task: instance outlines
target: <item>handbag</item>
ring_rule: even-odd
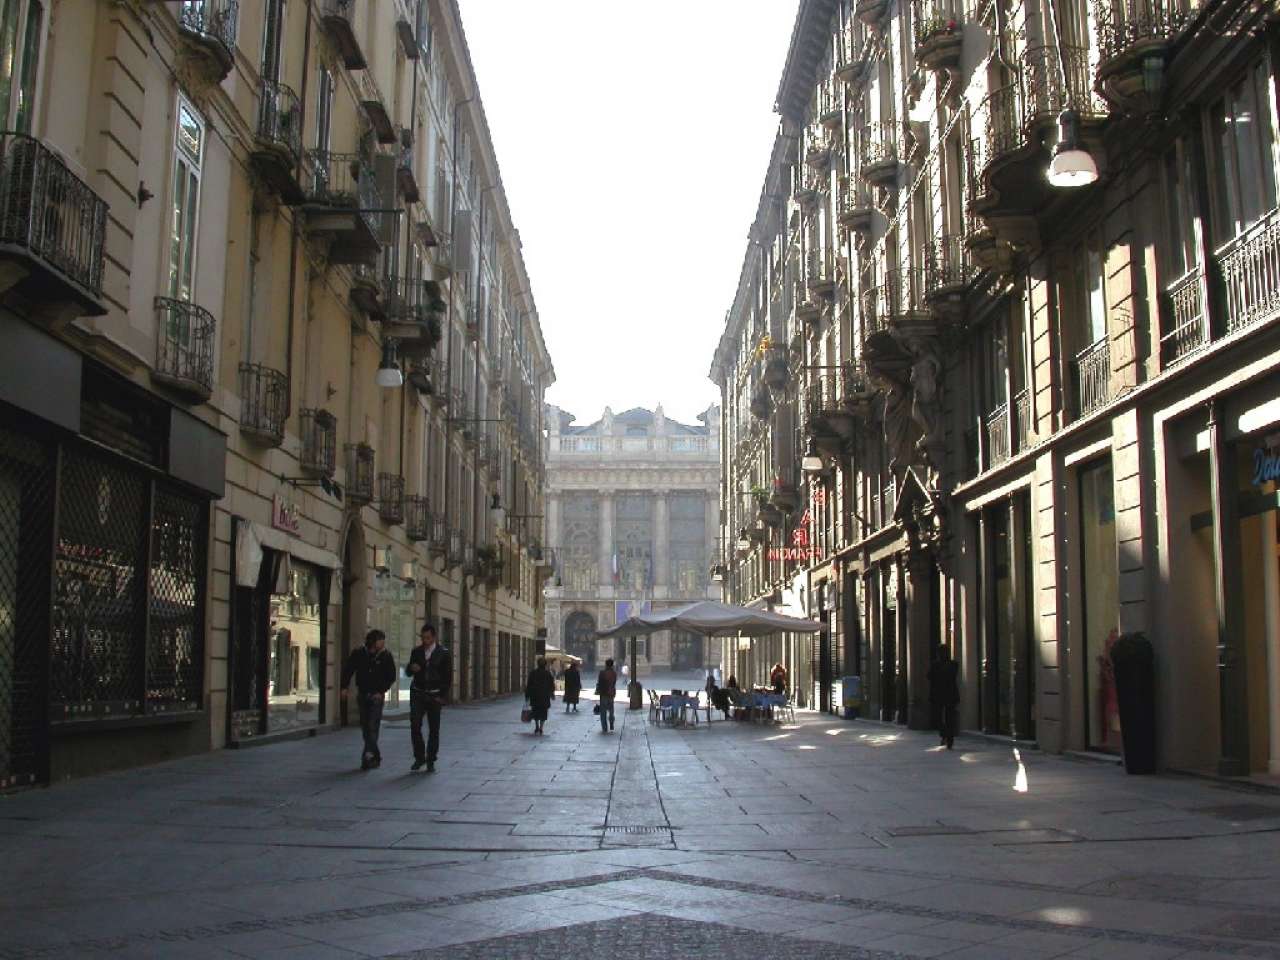
[[[593,706],[593,714],[598,715],[600,714],[601,708],[599,702]]]
[[[532,711],[530,705],[526,702],[521,711],[521,722],[526,723],[530,722],[532,719]]]

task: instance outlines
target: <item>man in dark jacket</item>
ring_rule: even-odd
[[[565,688],[564,697],[566,713],[570,712],[577,713],[577,709],[582,685],[581,675],[575,663],[571,661],[564,672],[564,680]]]
[[[939,644],[935,649],[934,659],[928,671],[931,704],[942,745],[952,750],[958,724],[957,712],[959,701],[958,676],[958,664],[953,660],[947,647]]]
[[[363,738],[361,770],[379,767],[381,759],[378,742],[386,692],[396,681],[396,669],[393,657],[385,648],[385,633],[376,629],[368,632],[364,646],[353,651],[344,666],[341,679],[341,697],[347,698],[352,677],[356,680],[358,706]]]
[[[530,672],[526,682],[525,697],[530,706],[532,719],[535,725],[534,733],[541,736],[544,732],[543,728],[547,718],[550,705],[554,698],[555,688],[553,676],[547,668],[545,658],[539,656],[534,670]]]
[[[425,764],[428,772],[433,772],[439,749],[439,731],[442,707],[449,697],[452,679],[451,658],[447,650],[438,643],[434,624],[426,622],[420,632],[420,644],[411,653],[406,672],[412,679],[410,694],[411,706],[411,736],[414,753],[413,770],[419,770]],[[422,734],[422,723],[425,715],[429,730],[425,745]]]
[[[614,727],[614,704],[616,693],[617,675],[614,669],[614,660],[610,657],[606,662],[605,667],[599,672],[595,692],[599,699],[598,707],[602,733],[609,733]]]

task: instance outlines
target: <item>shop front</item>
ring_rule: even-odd
[[[208,748],[206,585],[211,501],[222,495],[225,436],[19,320],[0,318],[0,482],[0,789],[139,764]]]
[[[270,528],[239,517],[233,518],[233,551],[236,569],[228,659],[229,691],[228,740],[235,745],[266,736],[307,733],[329,721],[330,674],[333,663],[330,587],[338,563],[335,555],[300,540],[296,509],[280,494],[274,498]]]

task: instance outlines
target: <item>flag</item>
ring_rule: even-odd
[[[616,551],[612,554],[612,574],[614,583],[617,584],[620,578],[620,568],[618,555]]]

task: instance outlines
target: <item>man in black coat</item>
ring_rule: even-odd
[[[566,713],[570,712],[577,713],[577,709],[582,685],[581,675],[575,663],[571,661],[564,672],[564,678],[565,690],[564,697]]]
[[[931,705],[941,744],[952,750],[958,725],[957,711],[960,698],[958,686],[958,665],[952,657],[948,648],[939,644],[935,649],[933,661],[928,672]]]
[[[361,770],[379,767],[381,759],[378,742],[386,692],[396,681],[396,669],[393,657],[385,648],[385,633],[376,629],[368,632],[364,646],[352,651],[342,671],[341,684],[341,696],[345,699],[349,692],[348,688],[353,676],[356,682],[359,713],[363,736]]]
[[[425,764],[428,772],[433,772],[439,749],[439,731],[442,707],[449,697],[452,679],[451,658],[447,650],[438,643],[434,624],[426,622],[420,632],[420,644],[411,653],[406,672],[412,679],[410,694],[411,702],[411,732],[414,754],[413,770],[419,770]],[[425,745],[422,734],[422,723],[425,715],[429,730]]]

